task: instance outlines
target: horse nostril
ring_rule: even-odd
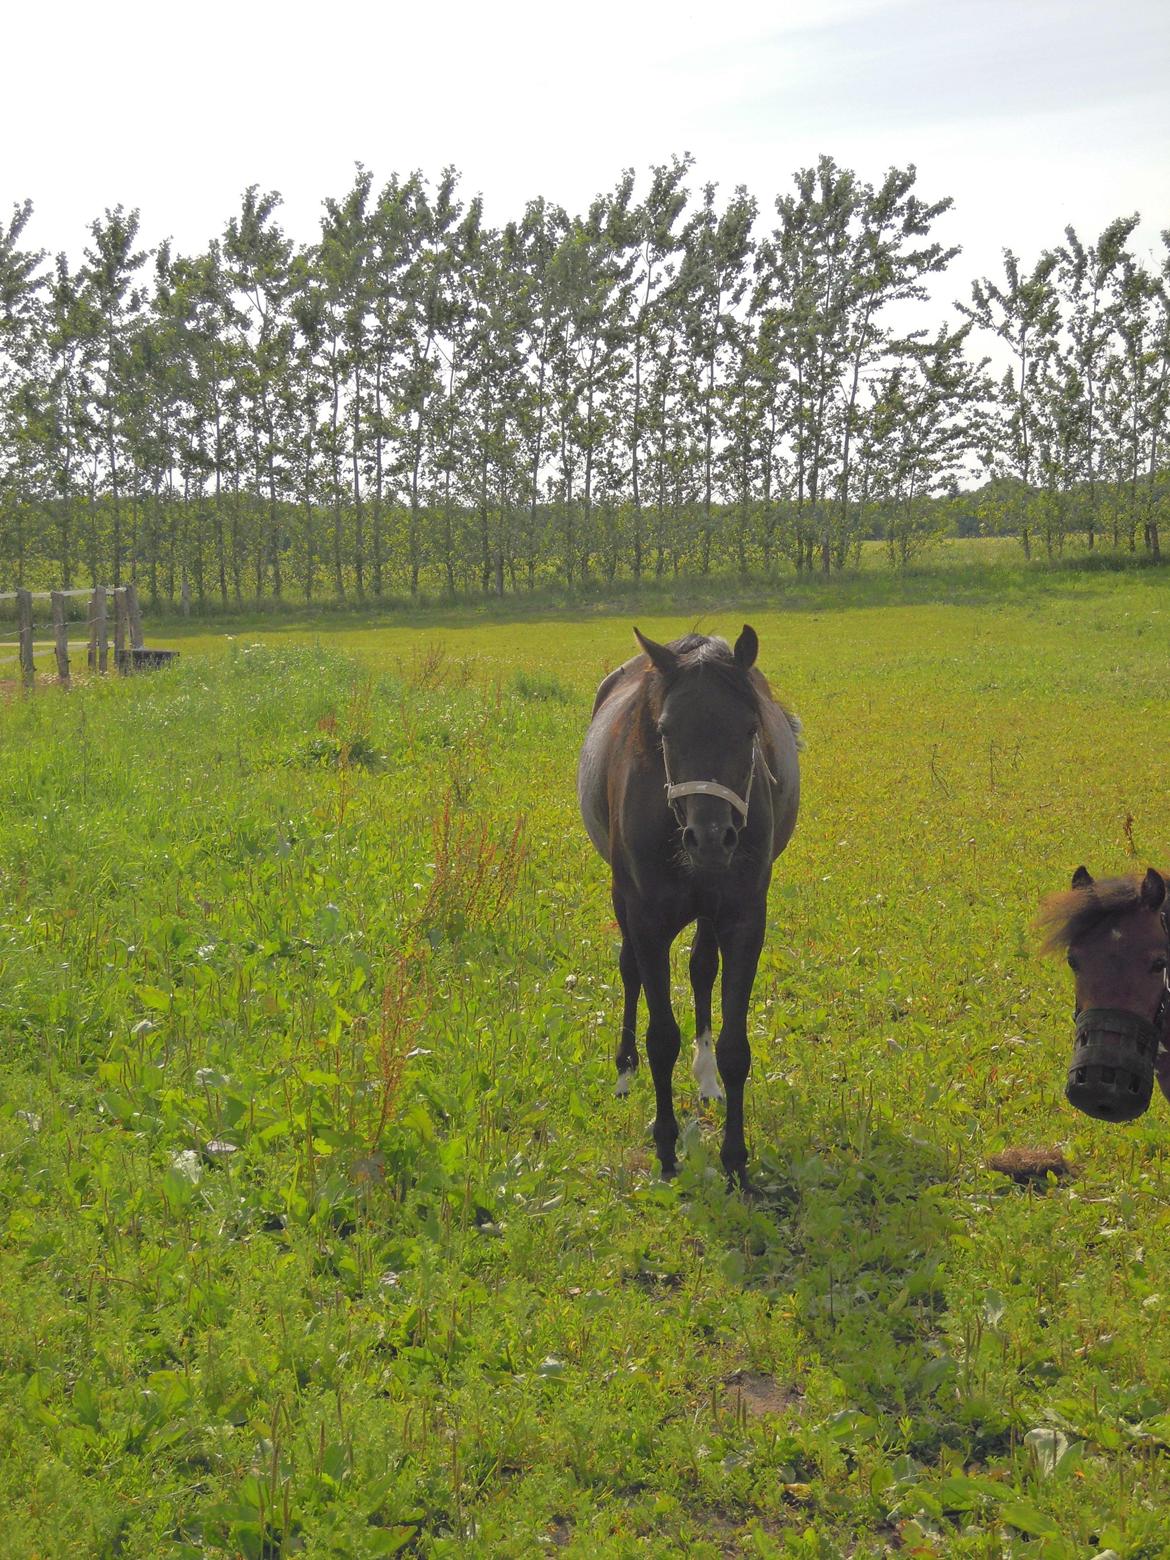
[[[697,848],[698,842],[697,836],[693,828],[689,825],[684,828],[682,838],[684,847],[689,851]]]
[[[738,838],[737,832],[733,826],[728,826],[723,835],[723,843],[725,850],[729,852],[733,851],[736,845]]]

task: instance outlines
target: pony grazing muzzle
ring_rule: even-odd
[[[1136,1119],[1148,1109],[1152,1097],[1155,1065],[1160,1039],[1157,1026],[1136,1014],[1120,1009],[1086,1008],[1076,1016],[1076,1035],[1073,1059],[1066,1078],[1066,1097],[1073,1106],[1090,1117],[1109,1122],[1122,1122]]]

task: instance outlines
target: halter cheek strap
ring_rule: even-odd
[[[734,791],[718,782],[707,780],[694,780],[676,784],[672,782],[666,755],[665,743],[662,748],[664,770],[666,777],[666,798],[668,806],[674,809],[678,799],[690,795],[710,795],[726,801],[738,811],[742,818],[741,828],[747,824],[751,793],[758,763],[770,781],[776,782],[767,763],[758,736],[753,740],[751,764],[746,792],[742,798]]]

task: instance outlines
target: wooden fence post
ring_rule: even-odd
[[[128,609],[124,587],[115,587],[113,594],[114,602],[114,648],[115,670],[121,672],[124,666],[128,620]]]
[[[67,686],[70,680],[68,649],[68,636],[64,595],[59,591],[52,591],[51,596],[52,617],[54,632],[56,661],[59,681]]]
[[[96,631],[98,670],[103,674],[107,671],[108,663],[107,596],[106,587],[98,585],[94,591],[95,613],[95,627]]]
[[[132,649],[144,649],[144,640],[141,613],[135,584],[131,582],[124,587],[126,599],[129,621],[130,642]]]
[[[32,593],[25,589],[20,589],[16,591],[18,623],[19,645],[19,657],[23,684],[26,690],[34,687],[35,673],[33,653],[33,634]]]

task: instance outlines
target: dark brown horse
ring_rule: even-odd
[[[620,961],[624,1008],[617,1062],[619,1095],[626,1093],[637,1062],[636,1025],[639,994],[644,990],[649,1013],[646,1047],[656,1095],[655,1144],[664,1176],[675,1172],[677,1131],[671,1078],[681,1045],[670,997],[670,946],[684,926],[698,922],[689,965],[696,1015],[695,1075],[704,1098],[727,1096],[721,1160],[730,1180],[747,1187],[742,1095],[751,1060],[745,1018],[765,931],[766,897],[773,863],[793,835],[799,801],[798,724],[776,702],[756,665],[758,635],[746,624],[732,651],[724,640],[693,634],[664,647],[634,632],[644,652],[607,677],[599,688],[579,764],[578,791],[582,817],[593,844],[612,869],[612,899],[622,938]],[[710,1003],[722,956],[721,1031],[712,1056]]]
[[[1141,879],[1134,877],[1095,880],[1082,865],[1073,875],[1070,891],[1050,896],[1041,907],[1040,924],[1046,933],[1044,951],[1064,950],[1075,978],[1076,1042],[1065,1091],[1071,1103],[1090,1116],[1113,1122],[1129,1120],[1143,1113],[1150,1103],[1155,1075],[1170,1098],[1170,1053],[1165,1049],[1170,1008],[1170,933],[1167,920],[1166,879],[1151,867]]]

